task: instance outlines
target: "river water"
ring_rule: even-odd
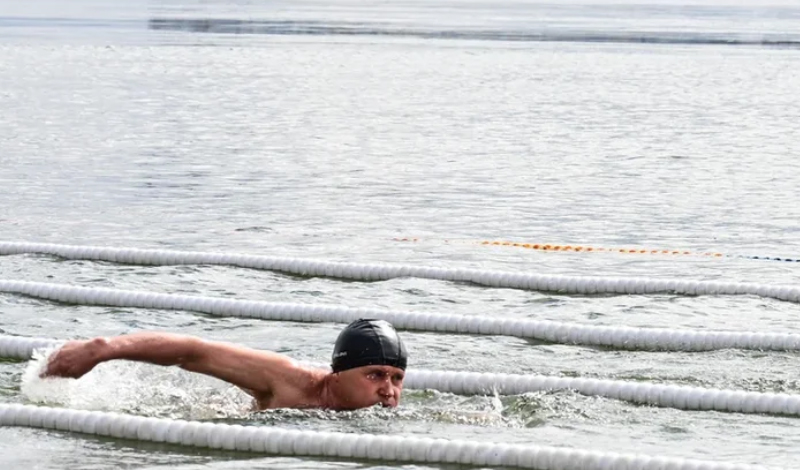
[[[0,3],[0,240],[280,255],[319,259],[492,269],[549,274],[602,275],[742,281],[794,286],[800,278],[800,264],[751,257],[800,258],[800,131],[800,5],[796,2],[573,2],[558,4],[533,1],[275,1],[57,2]],[[523,443],[792,467],[798,462],[796,418],[655,408],[564,392],[501,397],[465,397],[432,391],[407,390],[401,408],[340,413],[279,410],[252,414],[242,393],[212,379],[143,364],[105,363],[79,382],[42,382],[34,373],[40,362],[0,361],[0,401],[306,429]],[[572,296],[415,279],[363,283],[215,266],[145,267],[22,255],[0,257],[0,278],[239,298],[574,322],[582,324],[798,333],[796,304],[747,296]],[[800,393],[796,354],[730,350],[707,353],[641,352],[536,343],[514,338],[403,332],[415,368],[606,378],[743,390]],[[0,333],[66,339],[155,329],[187,333],[283,352],[301,360],[327,361],[340,325],[219,318],[185,312],[66,305],[0,293]],[[0,428],[0,468],[282,468],[429,468],[385,463],[256,456],[19,428]],[[487,240],[722,253],[726,256],[554,252],[480,244]]]

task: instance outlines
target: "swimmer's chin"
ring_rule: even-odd
[[[370,408],[377,407],[388,409],[393,409],[398,407],[398,403],[390,403],[378,402],[371,405],[361,406],[342,407],[328,408],[334,411],[356,411],[362,409],[366,409]]]

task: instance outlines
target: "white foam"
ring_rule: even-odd
[[[245,416],[251,409],[251,398],[239,389],[216,379],[186,372],[175,367],[164,367],[127,361],[114,361],[101,364],[79,379],[40,377],[49,356],[56,348],[36,351],[23,374],[21,382],[21,394],[29,402],[48,405],[87,410],[130,412],[141,415],[189,419],[209,419]]]

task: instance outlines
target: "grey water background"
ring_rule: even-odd
[[[800,146],[800,5],[796,2],[526,2],[522,1],[290,2],[133,2],[80,0],[68,3],[0,1],[0,239],[279,255],[322,259],[495,269],[553,274],[732,280],[796,286],[800,263],[746,259],[740,256],[800,257],[798,150]],[[45,383],[32,377],[38,363],[0,361],[0,400],[301,429],[473,439],[794,467],[798,461],[797,418],[663,409],[562,392],[505,397],[463,397],[431,391],[407,391],[402,408],[344,413],[281,411],[249,413],[242,394],[212,379],[146,365],[104,364],[79,382]],[[747,296],[571,296],[414,279],[362,283],[211,266],[145,267],[27,255],[0,257],[0,278],[253,299],[613,325],[798,333],[796,304]],[[413,367],[606,378],[746,390],[800,393],[798,354],[732,350],[703,353],[638,352],[537,343],[514,338],[404,332]],[[284,352],[301,360],[326,361],[340,325],[219,318],[184,312],[65,305],[0,293],[0,333],[74,339],[152,329],[182,332]],[[385,468],[441,468],[418,465],[262,456],[157,445],[31,429],[1,428],[0,468]],[[547,252],[480,244],[480,240],[722,252],[726,257]]]

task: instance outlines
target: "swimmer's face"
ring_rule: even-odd
[[[402,369],[390,366],[370,365],[351,369],[334,374],[334,380],[338,389],[338,394],[344,409],[355,409],[368,407],[378,404],[388,407],[396,407],[399,403],[403,387],[405,373]]]

